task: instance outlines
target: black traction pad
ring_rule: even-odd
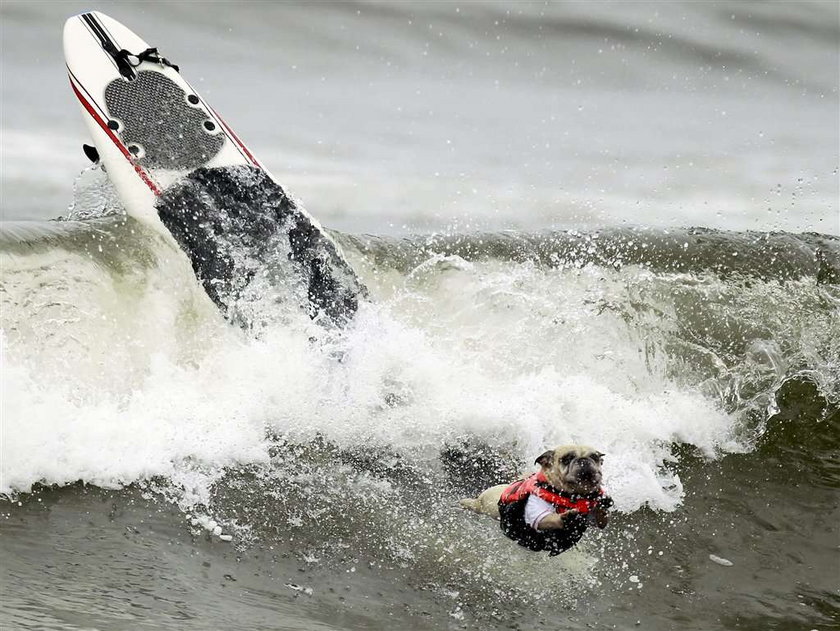
[[[204,125],[209,119],[203,108],[191,106],[187,100],[187,93],[179,86],[160,72],[152,71],[141,71],[133,81],[115,79],[106,86],[105,99],[110,117],[120,123],[118,131],[124,144],[131,150],[137,144],[144,153],[136,161],[144,167],[178,170],[191,170],[207,164],[223,147],[226,138],[211,120],[213,130],[208,130]]]

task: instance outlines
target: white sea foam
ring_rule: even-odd
[[[90,260],[61,260],[65,274],[50,274],[43,265],[31,265],[27,275],[40,279],[39,296],[50,297],[51,282],[73,298],[31,317],[25,302],[34,292],[19,290],[7,298],[3,317],[2,494],[26,491],[35,483],[64,484],[79,480],[109,488],[162,475],[182,489],[181,504],[206,503],[209,484],[225,467],[268,461],[267,431],[306,441],[318,434],[344,447],[380,445],[404,452],[437,452],[449,441],[470,436],[530,458],[550,444],[587,442],[606,452],[606,483],[620,510],[633,510],[644,504],[671,511],[682,501],[682,483],[669,468],[673,443],[691,443],[706,452],[738,448],[732,437],[734,420],[697,392],[673,384],[644,348],[644,330],[626,325],[620,308],[635,286],[656,281],[636,271],[552,270],[502,262],[447,266],[432,273],[368,278],[377,302],[363,307],[343,340],[311,342],[308,338],[321,332],[306,322],[268,329],[256,340],[226,325],[205,298],[184,262],[168,261],[165,274],[153,265],[140,275],[107,274]],[[156,244],[157,256],[166,257],[165,244]]]

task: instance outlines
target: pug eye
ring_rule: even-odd
[[[568,466],[575,458],[576,457],[572,454],[567,454],[561,458],[561,462],[564,466]]]

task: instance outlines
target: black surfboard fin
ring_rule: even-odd
[[[98,150],[94,146],[83,144],[82,147],[85,154],[95,165],[100,161]]]

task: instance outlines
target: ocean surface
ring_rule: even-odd
[[[840,13],[837,2],[407,3],[152,3],[4,2],[0,5],[0,345],[0,629],[542,629],[837,630],[840,626]],[[331,230],[371,293],[346,330],[323,330],[290,303],[264,301],[257,334],[229,325],[203,291],[184,254],[156,229],[124,215],[104,173],[84,158],[85,128],[65,75],[60,32],[67,16],[93,7],[125,23],[172,60],[306,209]],[[545,448],[570,441],[592,444],[605,453],[605,485],[616,503],[611,525],[555,559],[526,551],[507,540],[493,521],[461,510],[456,501],[526,470]]]

